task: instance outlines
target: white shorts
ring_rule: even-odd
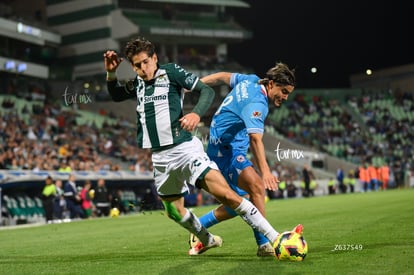
[[[205,152],[203,145],[196,136],[190,141],[182,143],[172,148],[158,152],[152,152],[152,159],[154,170],[154,174],[155,184],[157,191],[160,196],[171,196],[183,194],[189,190],[188,184],[195,186],[196,181],[206,169],[210,168],[218,170],[217,165],[212,161],[209,158]]]

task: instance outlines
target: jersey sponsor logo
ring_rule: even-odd
[[[165,94],[163,95],[157,95],[145,96],[144,99],[144,103],[148,103],[158,101],[162,101],[167,100],[167,95]]]
[[[170,85],[168,83],[164,84],[160,83],[161,84],[156,83],[155,82],[154,87],[162,87],[169,88]]]
[[[262,113],[259,111],[253,111],[252,114],[252,118],[261,118],[262,117]]]
[[[236,88],[236,97],[238,102],[239,102],[244,99],[247,99],[248,97],[247,86],[248,82],[246,81],[242,81],[244,82],[240,82]]]

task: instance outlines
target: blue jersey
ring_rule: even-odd
[[[240,196],[244,196],[248,194],[246,191],[238,187],[238,180],[241,173],[244,169],[254,165],[246,157],[250,143],[249,134],[256,133],[264,134],[264,122],[268,114],[268,99],[266,90],[264,86],[258,83],[259,77],[255,75],[248,75],[233,73],[230,79],[231,92],[225,98],[213,117],[210,129],[210,136],[207,149],[207,153],[211,160],[215,161],[230,187]],[[262,234],[255,232],[256,244],[261,245],[269,242]],[[236,215],[235,211],[229,210],[227,206],[226,209],[230,215]]]
[[[213,117],[210,129],[210,137],[207,152],[210,157],[220,157],[222,153],[223,149],[230,149],[234,151],[247,153],[249,145],[249,134],[254,133],[264,133],[264,122],[268,114],[268,103],[267,92],[263,85],[258,83],[259,77],[255,75],[249,75],[233,73],[230,80],[231,91],[225,98]]]

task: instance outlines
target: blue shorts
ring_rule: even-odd
[[[239,175],[246,167],[253,166],[252,162],[247,159],[246,153],[242,152],[229,152],[230,150],[226,152],[223,152],[223,156],[217,157],[210,157],[216,163],[226,180],[229,185],[238,195],[243,196],[249,194],[242,189],[238,187],[238,179]]]

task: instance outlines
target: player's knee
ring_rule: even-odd
[[[264,193],[265,188],[257,184],[252,184],[247,187],[249,188],[240,187],[247,192],[249,197],[253,197],[264,196],[265,192]]]
[[[254,176],[247,177],[247,180],[244,176],[239,178],[238,186],[242,189],[249,193],[251,195],[257,195],[264,194],[265,186],[265,185],[262,179],[256,174],[252,175]]]
[[[262,180],[260,180],[254,183],[250,184],[250,190],[249,194],[252,196],[258,196],[263,195],[264,197],[264,191],[265,189],[264,184]]]
[[[264,198],[266,196],[266,192],[265,189],[259,189],[261,190],[257,190],[251,194],[250,198]]]
[[[227,207],[234,209],[239,205],[242,199],[242,197],[236,194],[233,190],[229,189],[229,191],[224,194],[223,195],[219,200]]]

